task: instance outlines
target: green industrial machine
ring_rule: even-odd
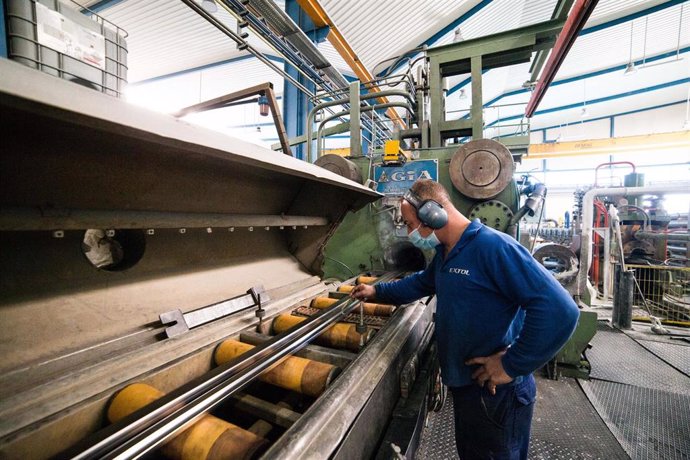
[[[514,167],[510,154],[506,148],[497,142],[483,139],[460,147],[456,146],[438,149],[420,149],[412,152],[416,160],[399,165],[376,164],[372,168],[372,175],[362,177],[385,195],[382,199],[353,214],[349,214],[325,247],[323,268],[325,277],[346,279],[361,271],[378,270],[417,270],[423,268],[424,260],[420,252],[407,241],[407,233],[402,223],[399,207],[402,194],[419,178],[430,178],[438,181],[446,187],[456,208],[472,219],[477,218],[487,225],[507,232],[512,218],[518,212],[519,196],[517,187],[512,178]],[[361,157],[348,159],[363,171],[369,170],[370,158]],[[473,177],[476,184],[467,182],[462,193],[454,184],[466,176]],[[481,180],[475,170],[489,171],[489,178]],[[333,163],[338,162],[338,158],[327,158]],[[481,199],[482,194],[488,198]]]
[[[589,348],[589,344],[596,332],[597,324],[597,316],[596,312],[586,311],[580,311],[580,315],[576,329],[570,339],[551,361],[546,366],[547,377],[557,380],[561,376],[584,379],[588,379],[591,369],[590,363],[586,360],[585,351]]]
[[[478,218],[485,224],[517,237],[519,219],[533,208],[520,209],[519,191],[513,178],[514,164],[526,150],[529,140],[528,123],[522,123],[515,127],[513,135],[501,138],[501,142],[484,138],[484,121],[482,97],[482,74],[488,70],[530,61],[534,53],[541,55],[552,47],[563,24],[562,20],[556,19],[523,28],[429,49],[422,65],[405,73],[364,84],[355,82],[340,91],[340,99],[325,95],[308,115],[306,139],[316,138],[316,149],[307,141],[307,155],[322,167],[369,185],[384,196],[379,202],[347,217],[324,249],[323,272],[326,277],[345,279],[364,270],[419,269],[420,257],[407,241],[399,211],[400,197],[419,177],[440,181],[449,191],[454,205],[471,219]],[[374,120],[378,110],[403,109],[404,124],[398,124],[391,133],[383,133],[404,147],[399,155],[397,145],[385,155],[385,144],[362,154],[362,119],[371,115]],[[463,116],[447,113],[445,106],[448,78],[469,74],[472,102],[469,112]],[[321,136],[350,131],[350,154],[347,159],[321,154]],[[323,111],[342,105],[346,110],[329,115]],[[312,122],[318,115],[323,115],[314,137]],[[349,121],[326,128],[326,123],[347,117]]]
[[[431,255],[423,253],[409,242],[400,211],[401,196],[417,179],[424,178],[438,181],[449,191],[453,205],[470,219],[479,219],[486,225],[519,238],[519,221],[527,213],[533,216],[545,194],[545,187],[519,189],[514,179],[515,163],[527,149],[529,142],[529,128],[527,120],[511,127],[511,136],[502,136],[500,140],[486,139],[482,90],[482,74],[491,69],[532,61],[530,81],[534,81],[563,24],[562,18],[427,50],[421,65],[400,74],[365,83],[355,82],[333,94],[316,95],[314,107],[307,118],[307,134],[289,143],[306,142],[308,159],[325,168],[366,185],[382,194],[382,198],[355,213],[349,213],[322,249],[322,270],[325,277],[344,280],[366,271],[413,271],[422,269]],[[575,334],[549,366],[554,375],[588,376],[589,366],[582,354],[596,330],[596,314],[583,312]],[[466,82],[471,82],[471,107],[464,116],[455,115],[445,109],[449,77],[468,76]],[[350,149],[347,157],[331,154],[323,155],[322,138],[344,132],[350,132]],[[393,119],[394,127],[376,130],[376,116],[395,107],[401,120]],[[364,121],[373,123],[374,131],[370,135],[368,151],[363,152],[362,129]],[[520,192],[530,195],[520,207]],[[343,107],[342,111],[334,112],[334,107]]]

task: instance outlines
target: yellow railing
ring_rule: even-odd
[[[626,264],[626,268],[634,269],[636,279],[640,289],[635,292],[633,303],[637,307],[643,310],[650,310],[651,315],[664,319],[670,324],[676,323],[683,325],[690,326],[690,267],[655,266]],[[633,319],[644,319],[648,314]]]

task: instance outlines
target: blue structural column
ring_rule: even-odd
[[[283,117],[288,137],[291,138],[306,134],[306,121],[309,111],[313,108],[313,104],[309,101],[308,97],[288,81],[286,79],[284,83],[283,100]],[[286,0],[285,5],[285,10],[292,20],[303,30],[309,31],[315,29],[314,24],[305,12],[301,9],[296,0]],[[284,68],[288,74],[312,91],[314,90],[314,85],[290,65],[286,63]],[[300,159],[305,160],[306,149],[304,143],[294,148],[295,156]]]
[[[8,46],[7,39],[6,20],[4,0],[0,0],[0,57],[4,58],[8,58]]]

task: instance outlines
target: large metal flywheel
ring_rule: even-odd
[[[474,199],[489,199],[495,197],[508,185],[512,178],[515,170],[515,166],[510,151],[503,145],[496,141],[489,139],[479,139],[468,142],[458,149],[451,159],[449,170],[451,179],[454,186],[460,193]]]

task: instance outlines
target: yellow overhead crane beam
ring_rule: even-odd
[[[354,51],[317,0],[296,0],[299,5],[309,16],[314,23],[316,27],[323,27],[328,26],[330,30],[327,36],[329,41],[339,53],[360,80],[364,82],[372,81],[374,77],[359,59]],[[386,113],[390,119],[403,129],[406,129],[406,125],[393,108],[389,108]],[[388,102],[385,96],[377,99],[380,103],[384,103]],[[380,88],[371,86],[371,92],[379,92]]]
[[[675,132],[601,139],[584,140],[569,142],[559,142],[536,144],[530,145],[526,159],[548,159],[579,156],[628,153],[635,152],[652,152],[663,149],[690,148],[690,131]]]

